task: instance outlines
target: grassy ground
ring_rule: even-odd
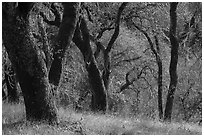
[[[59,111],[60,124],[53,126],[43,123],[33,123],[25,121],[25,115],[24,106],[20,104],[13,105],[4,103],[2,107],[2,134],[5,135],[23,134],[32,135],[36,134],[41,135],[60,135],[67,135],[65,134],[73,135],[77,135],[75,134],[82,135],[94,135],[98,134],[103,135],[130,135],[134,134],[151,135],[177,135],[202,134],[202,128],[201,126],[185,123],[164,123],[156,121],[132,118],[127,118],[117,117],[110,115],[106,115],[96,114],[85,112],[81,113],[77,113],[71,110],[60,108]]]

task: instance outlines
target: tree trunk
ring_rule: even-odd
[[[76,26],[77,20],[78,20],[79,8],[80,4],[78,3],[63,3],[64,10],[63,13],[63,17],[62,21],[60,25],[59,31],[54,49],[53,57],[54,59],[51,66],[49,74],[49,81],[56,86],[58,86],[60,82],[61,74],[62,70],[63,60],[67,47],[69,47],[73,37]]]
[[[155,55],[158,68],[158,76],[157,80],[158,86],[158,103],[159,119],[162,120],[163,118],[163,108],[162,93],[162,84],[163,86],[162,80],[163,76],[162,78],[162,61],[160,57],[160,51],[159,42],[157,36],[156,35],[154,36],[155,40],[156,49],[157,49],[156,51],[158,52],[155,52]]]
[[[162,94],[162,62],[160,58],[160,56],[157,60],[158,70],[158,103],[159,117],[160,120],[163,119],[163,109]]]
[[[105,49],[104,56],[104,69],[102,75],[102,76],[106,90],[108,90],[109,84],[109,79],[111,78],[109,78],[111,71],[110,73],[111,69],[110,67],[111,63],[111,58],[110,54],[111,54],[109,50],[108,53]]]
[[[116,21],[115,24],[115,29],[113,34],[109,42],[107,47],[104,52],[104,64],[103,77],[102,75],[105,86],[106,90],[108,90],[109,84],[109,76],[111,72],[110,73],[111,69],[110,67],[111,63],[111,50],[113,46],[113,45],[117,38],[119,34],[120,27],[120,23],[121,17],[123,11],[127,5],[128,4],[127,2],[123,2],[119,8],[117,15]]]
[[[103,81],[101,77],[99,69],[98,69],[96,61],[92,51],[90,43],[89,33],[86,22],[82,17],[80,25],[79,23],[78,23],[73,40],[81,52],[84,58],[85,66],[88,73],[89,81],[92,88],[92,110],[95,111],[101,111],[105,112],[106,110],[106,92]]]
[[[5,71],[4,75],[5,73],[5,81],[7,89],[7,97],[9,102],[14,103],[19,101],[19,99],[17,89],[17,83],[14,75],[14,71],[13,68],[9,68],[12,69],[7,71],[10,71],[6,73]]]
[[[158,68],[158,75],[157,79],[158,89],[158,104],[159,118],[160,120],[163,119],[163,108],[162,104],[163,106],[162,97],[162,61],[159,54],[160,52],[159,44],[158,39],[156,35],[154,36],[155,40],[156,49],[155,50],[154,45],[152,41],[147,32],[142,29],[136,25],[134,25],[138,30],[144,34],[148,41],[150,45],[150,48],[153,53],[155,56]]]
[[[177,83],[177,72],[178,54],[178,50],[179,44],[177,40],[176,34],[177,20],[177,16],[176,11],[178,3],[174,2],[172,3],[170,3],[170,33],[171,51],[171,58],[169,70],[170,76],[170,83],[167,98],[166,106],[165,110],[164,119],[166,121],[171,121],[172,108],[173,106],[174,93],[176,89]]]
[[[5,79],[2,79],[2,96],[2,100],[5,100],[7,96],[5,90],[5,88],[3,86],[6,82]]]
[[[31,27],[29,17],[30,13],[29,12],[32,7],[31,4],[33,3],[2,3],[3,12],[2,19],[3,17],[2,26],[2,31],[4,44],[6,48],[9,58],[11,61],[17,75],[18,79],[24,98],[25,105],[26,111],[26,116],[27,120],[36,120],[38,121],[43,120],[54,123],[57,121],[57,111],[54,100],[53,101],[49,83],[48,79],[48,75],[45,61],[44,61],[40,50],[36,44],[33,36],[31,32],[30,33]]]
[[[103,83],[103,81],[101,77],[100,78],[100,73],[98,67],[97,67],[95,59],[92,57],[90,58],[92,58],[89,65],[86,68],[87,70],[90,83],[93,89],[92,102],[92,110],[95,111],[101,111],[105,112],[106,110],[107,99],[106,96],[107,98],[105,87]]]

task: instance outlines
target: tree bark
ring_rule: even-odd
[[[48,75],[45,61],[44,61],[40,50],[36,44],[33,36],[31,32],[31,27],[29,17],[30,13],[29,12],[32,7],[32,3],[2,3],[3,12],[2,19],[3,17],[2,26],[2,31],[4,44],[6,49],[8,53],[9,58],[11,61],[17,75],[18,79],[24,98],[25,105],[26,111],[26,116],[27,120],[38,120],[36,121],[44,120],[52,123],[57,121],[57,111],[54,100],[53,101],[49,83],[48,79]]]
[[[171,121],[171,117],[173,105],[174,95],[176,89],[178,76],[177,75],[177,70],[178,56],[178,52],[179,44],[176,35],[177,19],[177,15],[176,11],[178,3],[174,2],[170,3],[170,33],[171,51],[171,58],[169,70],[170,76],[170,83],[167,98],[166,106],[165,110],[164,119],[166,121]]]
[[[159,119],[162,120],[163,118],[163,108],[162,93],[162,84],[163,86],[162,79],[163,79],[162,74],[163,73],[162,70],[162,61],[159,54],[160,54],[160,51],[158,39],[156,35],[153,37],[155,38],[155,42],[157,51],[157,54],[155,54],[156,58],[156,60],[158,68],[158,76],[157,80],[158,86],[158,103]]]
[[[78,23],[73,40],[74,42],[81,52],[84,58],[85,66],[88,73],[89,81],[93,91],[92,92],[92,98],[91,107],[93,111],[101,111],[105,112],[106,110],[106,106],[107,98],[106,100],[107,95],[106,94],[106,90],[102,79],[94,56],[91,47],[90,42],[90,38],[89,33],[86,22],[83,18],[80,19],[82,20]]]
[[[163,118],[163,108],[162,93],[162,84],[163,86],[162,81],[162,62],[160,58],[159,58],[157,62],[158,70],[158,77],[157,81],[158,85],[158,105],[159,115],[159,119],[162,120]]]
[[[49,81],[56,86],[58,86],[60,82],[61,75],[63,62],[64,57],[67,47],[69,47],[73,37],[77,22],[79,15],[79,9],[80,3],[63,3],[64,10],[63,13],[63,17],[62,21],[60,25],[59,31],[54,49],[53,57],[54,59],[51,66],[49,74]]]
[[[19,100],[17,89],[17,84],[14,74],[15,76],[12,66],[11,67],[9,70],[6,71],[8,72],[4,72],[5,76],[5,82],[7,89],[7,97],[9,102],[14,103],[18,102]]]

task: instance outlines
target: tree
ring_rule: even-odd
[[[82,16],[78,22],[78,24],[74,34],[73,41],[80,50],[84,58],[85,66],[88,73],[90,83],[93,89],[92,104],[92,109],[95,111],[101,111],[99,110],[105,111],[106,109],[107,96],[106,93],[107,92],[110,70],[110,51],[119,33],[120,17],[127,3],[123,3],[119,9],[115,25],[115,31],[106,49],[104,49],[104,46],[99,42],[94,39],[92,35],[90,38],[90,34],[88,30],[86,21],[83,16]],[[97,58],[97,53],[92,54],[94,53],[93,52],[90,45],[90,39],[96,43],[98,50],[97,48],[98,54],[102,48],[102,50],[104,55],[104,69],[102,77],[101,78],[101,73],[99,69],[98,68],[97,63],[95,59],[96,56]],[[59,17],[59,13],[55,12],[52,12],[56,15],[55,21],[50,21],[44,16],[46,15],[41,14],[44,19],[45,22],[51,25],[55,25],[55,26],[59,27]],[[86,6],[84,9],[89,13]],[[103,33],[100,33],[101,37]],[[89,19],[91,18],[89,14]],[[55,73],[52,74],[56,74],[56,71]],[[56,81],[56,78],[52,78],[55,79]],[[99,35],[98,38],[100,38]],[[58,62],[60,61],[55,61]],[[55,66],[57,65],[52,65]],[[52,69],[55,70],[57,69]]]
[[[120,29],[120,25],[121,17],[123,11],[127,5],[128,4],[127,2],[123,2],[120,6],[117,13],[117,18],[116,16],[114,27],[108,26],[100,30],[96,38],[93,36],[91,36],[91,40],[94,41],[97,47],[96,52],[94,54],[95,57],[97,58],[101,50],[103,54],[103,66],[104,68],[102,72],[102,79],[104,83],[105,88],[107,93],[107,99],[108,103],[110,102],[109,100],[110,98],[108,94],[109,83],[110,77],[109,78],[111,71],[111,50],[119,34]],[[105,47],[99,40],[102,36],[105,31],[107,30],[111,30],[114,29],[114,32],[106,48]],[[108,106],[107,107],[108,109]]]
[[[3,72],[2,80],[2,99],[5,100],[6,100],[7,98],[8,102],[13,103],[17,103],[19,100],[19,95],[17,89],[17,82],[16,75],[14,71],[14,69],[8,57],[8,55],[5,49],[4,44],[2,47],[2,74]],[[5,92],[5,87],[3,87],[5,85],[7,90],[6,91],[8,92]]]
[[[88,73],[89,81],[92,87],[92,99],[91,106],[93,111],[101,111],[105,112],[106,110],[107,101],[106,98],[107,96],[105,87],[96,62],[92,49],[91,49],[89,32],[87,27],[85,19],[82,16],[80,23],[81,24],[78,24],[73,40],[74,42],[81,52],[84,58],[85,66]]]
[[[45,62],[42,55],[40,50],[36,43],[33,35],[31,31],[33,26],[31,25],[32,19],[28,18],[32,14],[31,10],[35,3],[2,3],[2,10],[3,8],[2,15],[2,28],[3,40],[6,50],[17,75],[18,79],[23,95],[25,104],[26,112],[26,116],[27,120],[44,120],[53,123],[57,122],[57,110],[52,96],[51,91],[50,85],[48,79],[48,73]]]
[[[108,89],[109,83],[109,78],[111,67],[110,69],[111,61],[111,49],[119,34],[120,25],[120,21],[121,15],[123,11],[128,3],[127,2],[123,2],[125,3],[122,3],[118,10],[117,17],[115,23],[115,29],[113,34],[108,44],[107,48],[105,48],[103,55],[104,53],[104,64],[103,77],[102,75],[103,79],[106,89]]]
[[[168,92],[167,97],[166,106],[164,116],[164,120],[167,121],[171,121],[172,108],[173,106],[174,94],[176,89],[178,76],[177,75],[177,71],[178,55],[178,51],[179,45],[176,34],[177,20],[177,15],[176,11],[178,3],[174,2],[172,3],[170,3],[170,34],[169,34],[171,45],[171,58],[169,70],[170,76],[170,83]]]
[[[106,90],[103,83],[100,72],[97,65],[96,61],[91,48],[90,41],[90,35],[87,27],[86,20],[85,20],[82,15],[79,20],[74,16],[70,16],[75,18],[71,19],[73,20],[77,19],[77,22],[73,22],[78,24],[74,24],[66,24],[70,18],[68,18],[70,13],[70,9],[68,10],[64,9],[63,15],[63,19],[62,21],[64,25],[60,25],[59,14],[60,16],[59,11],[55,10],[54,11],[55,17],[55,21],[49,21],[46,17],[45,15],[41,14],[44,19],[44,21],[50,25],[54,25],[61,28],[62,31],[69,32],[65,30],[72,29],[73,29],[73,39],[68,39],[71,41],[72,40],[79,49],[81,52],[84,58],[85,67],[88,73],[89,81],[92,87],[93,92],[92,93],[92,110],[95,111],[101,111],[105,112],[106,110]],[[56,50],[57,55],[56,53],[55,57],[56,56],[52,64],[53,68],[51,66],[50,73],[50,81],[56,81],[52,83],[55,85],[59,85],[59,81],[60,75],[57,76],[58,78],[56,79],[56,73],[61,75],[62,64],[62,62],[60,66],[59,57],[62,58],[64,55],[67,44],[65,44]],[[63,54],[59,55],[57,51],[58,50],[62,50]],[[71,26],[70,28],[66,28],[66,26]],[[53,9],[55,8],[53,4],[52,5]],[[66,39],[63,39],[65,41],[66,43]],[[63,38],[59,37],[60,38],[62,39]],[[58,72],[55,71],[59,70],[58,71]],[[55,65],[58,64],[57,66]],[[54,76],[53,78],[51,77]]]
[[[162,81],[162,61],[160,55],[160,51],[158,39],[156,35],[154,36],[155,40],[156,49],[155,50],[154,45],[152,41],[147,32],[143,30],[139,27],[135,25],[136,28],[144,34],[148,41],[150,46],[151,51],[152,51],[155,56],[157,65],[158,67],[158,75],[157,79],[158,89],[158,104],[159,118],[162,119],[163,119],[163,110],[162,95],[162,84],[163,86]]]
[[[8,64],[3,67],[8,70],[4,70],[4,77],[5,77],[3,85],[5,82],[7,89],[7,95],[8,101],[13,103],[18,102],[19,98],[17,90],[17,83],[14,70],[12,66],[10,66],[12,65],[8,66]]]
[[[163,87],[162,78],[163,80],[162,62],[160,50],[160,47],[158,37],[160,32],[159,28],[161,27],[156,18],[155,15],[149,15],[148,13],[149,11],[147,10],[154,11],[159,7],[159,4],[149,3],[150,4],[145,4],[137,5],[137,8],[134,9],[127,13],[126,18],[125,16],[126,25],[132,29],[134,30],[135,28],[145,36],[145,39],[147,39],[149,46],[150,47],[146,49],[150,49],[153,54],[155,58],[158,69],[157,72],[157,78],[156,76],[157,82],[157,88],[158,106],[159,118],[160,120],[163,119],[163,111],[162,92],[162,85]],[[134,82],[133,80],[130,84],[133,82]]]
[[[79,9],[80,3],[63,3],[64,10],[63,13],[63,18],[61,23],[60,24],[59,30],[56,42],[54,46],[54,53],[53,57],[54,59],[51,66],[49,74],[49,81],[56,86],[58,86],[60,82],[61,75],[62,69],[63,61],[65,54],[67,48],[70,44],[74,35],[75,30],[79,15]],[[71,11],[73,12],[70,12]]]

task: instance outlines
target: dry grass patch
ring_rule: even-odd
[[[91,112],[87,112],[77,113],[71,109],[67,109],[59,108],[59,113],[60,124],[52,126],[45,123],[33,122],[33,123],[25,121],[25,116],[24,105],[20,104],[10,105],[12,104],[3,104],[2,111],[2,134],[6,134],[6,135],[10,134],[15,135],[19,134],[32,135],[77,135],[75,134],[82,135],[130,135],[140,134],[145,135],[202,135],[202,127],[195,124],[185,123],[173,123],[175,122],[169,123],[159,122],[155,120],[150,120],[139,118],[141,119],[131,118],[127,118],[110,115],[99,114],[95,114]]]

